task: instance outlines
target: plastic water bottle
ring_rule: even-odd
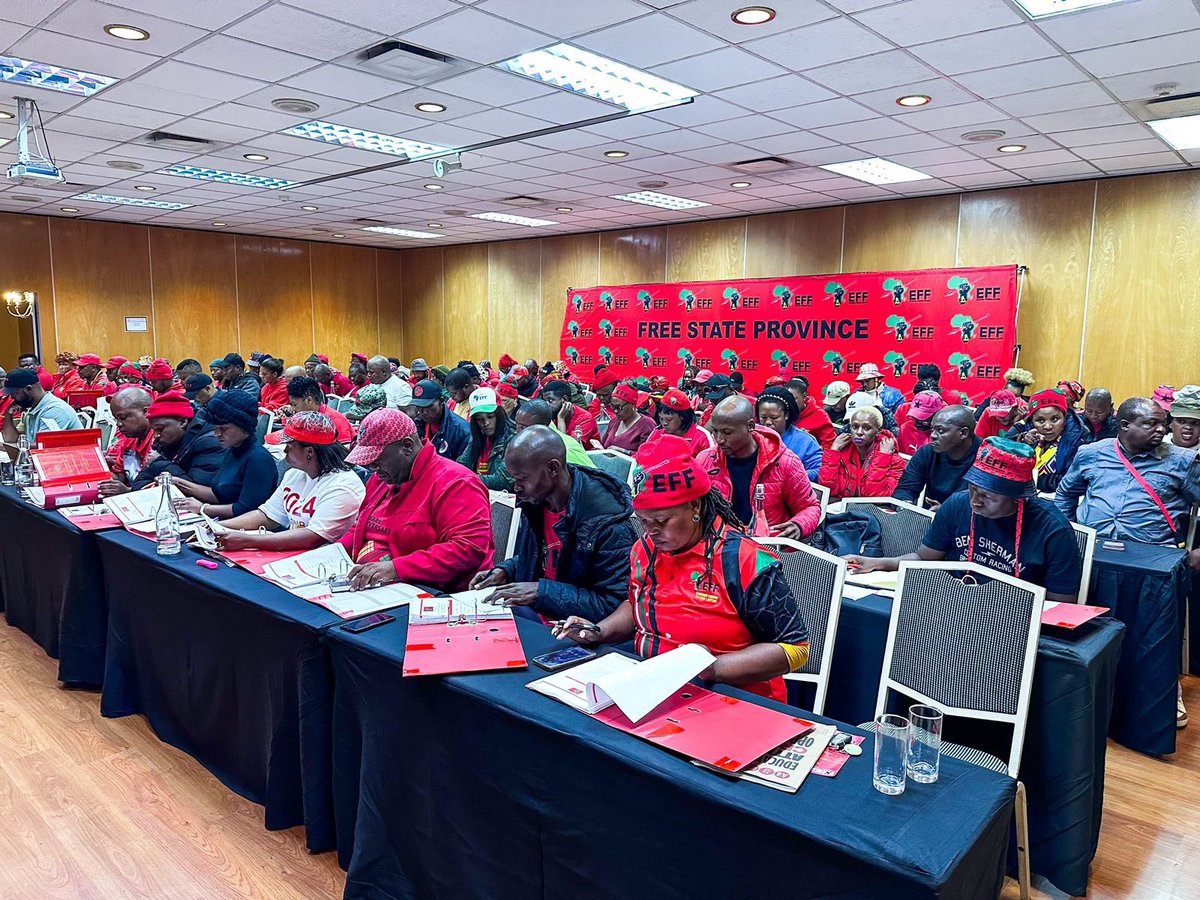
[[[765,487],[761,484],[755,486],[753,501],[753,516],[752,537],[771,537],[771,531],[765,510]]]
[[[164,472],[158,478],[158,484],[161,490],[160,504],[155,518],[156,530],[156,546],[158,555],[167,556],[178,555],[182,545],[178,515],[171,498],[172,490],[172,479],[170,473]]]
[[[27,436],[21,435],[18,440],[18,455],[14,465],[14,472],[15,484],[19,487],[29,487],[35,485],[35,473]]]

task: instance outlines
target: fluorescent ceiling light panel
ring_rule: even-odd
[[[122,205],[168,210],[177,210],[189,208],[192,204],[187,204],[137,197],[125,197],[113,195],[90,193],[83,193],[70,198],[73,200],[105,204]]]
[[[1200,115],[1190,115],[1146,122],[1150,127],[1165,141],[1177,150],[1186,150],[1200,148]]]
[[[174,165],[162,170],[163,174],[189,178],[205,181],[233,184],[256,188],[279,189],[292,186],[298,182],[263,176],[229,172],[207,168],[185,165]]]
[[[496,64],[498,68],[547,84],[633,110],[643,110],[673,105],[697,96],[697,92],[661,78],[565,43],[561,43],[544,49],[532,51]]]
[[[484,213],[473,214],[469,217],[483,220],[532,227],[548,226],[558,224],[557,222],[504,213],[488,212]]]
[[[1038,19],[1070,12],[1114,4],[1120,2],[1128,2],[1128,0],[1015,0],[1018,6],[1032,19]]]
[[[819,168],[875,185],[890,184],[930,179],[932,176],[881,158],[871,158],[860,160],[824,165]]]
[[[379,233],[402,237],[425,239],[438,238],[443,236],[439,234],[418,231],[387,226],[369,226],[362,229],[366,231]]]
[[[412,159],[417,159],[451,152],[452,148],[424,143],[321,121],[311,121],[286,129],[283,133],[309,139]]]
[[[49,89],[81,97],[88,97],[115,83],[119,79],[65,68],[45,63],[4,56],[0,56],[0,81],[16,85]]]
[[[692,209],[709,206],[711,204],[695,200],[673,196],[652,191],[641,191],[632,193],[614,196],[613,199],[636,203],[671,210],[679,210]]]

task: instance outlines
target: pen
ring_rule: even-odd
[[[600,632],[601,630],[599,626],[591,623],[574,623],[568,626],[565,621],[551,622],[553,629],[557,632],[574,628],[581,630]]]

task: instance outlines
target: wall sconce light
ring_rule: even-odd
[[[36,292],[6,291],[3,295],[5,307],[11,316],[21,319],[31,318],[34,314],[37,297]]]

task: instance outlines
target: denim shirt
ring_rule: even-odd
[[[1118,455],[1115,439],[1106,439],[1080,448],[1070,469],[1058,486],[1055,502],[1067,518],[1095,529],[1099,538],[1129,540],[1142,543],[1173,546],[1178,540],[1162,511],[1124,465]],[[1176,524],[1192,505],[1200,501],[1200,464],[1196,454],[1164,443],[1154,450],[1126,456],[1138,473],[1154,488]]]

